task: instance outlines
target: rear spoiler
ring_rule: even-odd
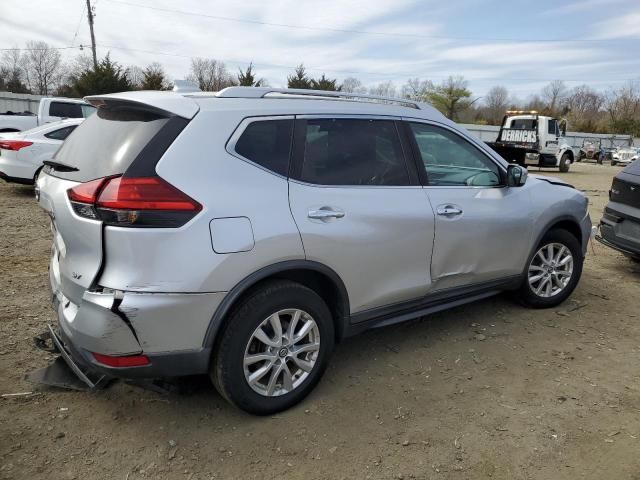
[[[108,102],[113,101],[132,103],[150,107],[190,120],[199,112],[199,105],[193,100],[175,92],[159,91],[136,91],[134,92],[124,92],[111,94],[90,96],[84,97],[84,100],[96,107],[103,105]]]

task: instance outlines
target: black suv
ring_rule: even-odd
[[[636,261],[640,261],[640,161],[634,161],[615,176],[609,193],[609,202],[606,207],[599,226],[600,235],[595,236],[601,243],[617,250]]]

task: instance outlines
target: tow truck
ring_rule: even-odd
[[[558,168],[560,172],[568,172],[571,164],[577,159],[578,155],[573,146],[569,145],[566,140],[567,120],[541,115],[535,110],[527,111],[520,110],[516,111],[507,111],[503,118],[496,142],[485,142],[506,160],[524,166],[536,166],[540,168]]]

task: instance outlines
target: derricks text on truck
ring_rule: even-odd
[[[542,168],[558,168],[560,172],[568,172],[571,164],[577,157],[572,146],[567,143],[565,138],[567,122],[553,117],[540,115],[535,111],[507,111],[504,117],[496,141],[487,143],[506,160],[517,163],[523,166],[536,166]]]

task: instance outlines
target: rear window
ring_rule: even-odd
[[[61,147],[55,155],[54,160],[59,163],[78,168],[78,171],[70,172],[50,171],[50,174],[66,179],[83,182],[107,176],[121,174],[125,172],[155,135],[169,122],[170,118],[156,113],[137,109],[101,107],[96,113],[83,122]]]
[[[536,128],[536,120],[534,119],[515,119],[511,121],[511,128],[513,129],[517,129],[532,130]]]
[[[271,171],[287,177],[288,172],[293,120],[284,119],[282,120],[265,120],[255,121],[248,125],[236,143],[235,150],[241,156]]]
[[[49,114],[51,116],[67,118],[86,118],[95,112],[95,107],[87,104],[78,103],[60,102],[55,101],[50,103]]]

